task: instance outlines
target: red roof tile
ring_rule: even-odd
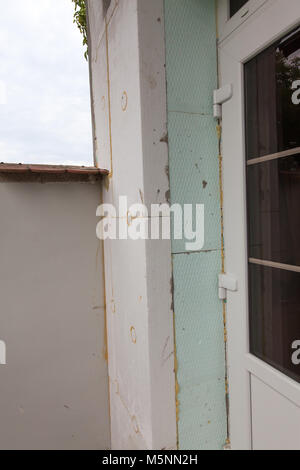
[[[66,174],[89,175],[108,175],[108,171],[94,167],[76,166],[50,165],[24,164],[0,163],[0,173],[7,173],[28,174],[32,173],[39,174]]]

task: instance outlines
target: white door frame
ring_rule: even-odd
[[[230,404],[229,411],[229,420],[231,444],[233,449],[252,449],[251,414],[250,373],[255,375],[299,405],[300,385],[256,358],[249,354],[248,295],[247,223],[246,217],[245,149],[243,64],[251,58],[298,25],[300,21],[300,0],[267,0],[243,22],[226,35],[219,42],[219,56],[220,86],[233,83],[233,98],[223,105],[222,140],[224,199],[224,223],[226,266],[226,271],[236,276],[239,284],[237,292],[228,292],[227,306],[228,328],[228,364]],[[220,0],[220,15],[224,10],[224,0]]]

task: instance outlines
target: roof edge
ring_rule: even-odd
[[[30,164],[26,164],[0,163],[0,174],[39,174],[41,175],[45,174],[60,175],[64,174],[83,175],[96,175],[107,176],[109,173],[109,171],[95,167],[75,166],[63,165],[48,165]]]

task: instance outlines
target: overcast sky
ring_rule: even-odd
[[[88,65],[83,56],[84,52],[81,35],[73,21],[73,3],[69,0],[0,0],[1,11],[0,30],[0,119],[0,162],[12,162],[93,165],[90,107]],[[6,104],[3,95],[2,82],[6,88]]]

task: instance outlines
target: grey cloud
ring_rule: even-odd
[[[1,4],[0,47],[0,79],[5,83],[7,91],[7,104],[0,105],[0,161],[34,163],[93,164],[89,89],[88,66],[83,57],[84,51],[80,34],[73,22],[73,5],[71,0],[12,0]]]

